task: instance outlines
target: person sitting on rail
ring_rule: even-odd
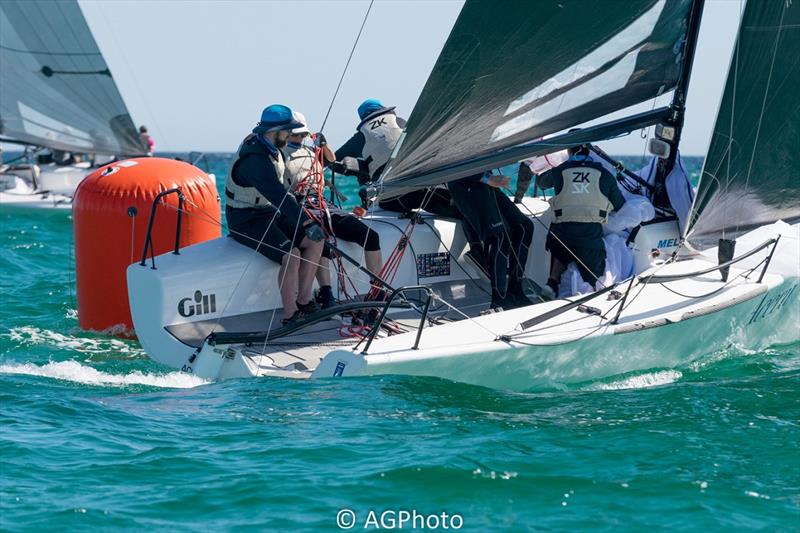
[[[281,265],[278,280],[283,307],[283,324],[287,325],[318,309],[312,298],[313,282],[324,244],[324,233],[320,225],[305,214],[290,193],[284,176],[285,164],[281,149],[286,145],[290,130],[303,126],[294,120],[292,110],[287,106],[276,104],[265,108],[257,125],[241,144],[225,184],[226,216],[231,236],[238,242],[256,250],[269,259]]]
[[[320,208],[319,201],[320,197],[324,197],[324,191],[313,188],[315,184],[311,178],[315,167],[316,152],[314,147],[305,143],[311,133],[304,115],[296,111],[295,120],[302,125],[293,129],[283,150],[286,161],[286,178],[291,188],[299,198],[314,196],[316,207]],[[363,246],[366,269],[374,274],[379,274],[383,263],[379,234],[370,228],[354,215],[342,211],[327,204],[328,214],[316,210],[315,215],[325,227],[327,232],[339,239]],[[315,275],[320,286],[317,301],[324,310],[336,304],[331,285],[330,261],[332,256],[330,247],[326,246],[322,253],[323,260]],[[335,161],[335,155],[329,147],[322,132],[315,134],[315,144],[322,152],[325,161],[329,163]],[[316,170],[322,172],[321,164]]]
[[[569,148],[569,160],[540,174],[536,181],[541,189],[554,188],[555,194],[551,201],[554,217],[546,241],[546,249],[551,252],[551,268],[547,284],[557,296],[560,277],[569,263],[574,261],[583,280],[596,288],[596,283],[605,271],[606,254],[603,238],[603,224],[607,221],[609,213],[620,209],[626,203],[613,175],[601,164],[590,159],[589,146],[582,145]]]
[[[525,294],[523,287],[525,269],[534,229],[533,223],[508,197],[501,189],[509,186],[510,178],[502,175],[496,175],[489,172],[452,181],[447,185],[455,205],[459,210],[465,221],[479,236],[484,245],[492,293],[491,308],[513,309],[533,304]]]

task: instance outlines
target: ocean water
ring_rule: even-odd
[[[704,529],[800,530],[800,342],[751,353],[734,345],[676,369],[657,368],[570,387],[512,393],[428,378],[388,377],[306,382],[261,379],[208,383],[150,362],[136,342],[79,330],[73,289],[71,221],[68,214],[0,211],[0,529],[7,531],[61,530],[246,531],[338,531],[337,515],[344,526],[355,515],[354,529],[393,529],[436,525],[468,531]],[[212,170],[221,178],[226,173],[227,157],[211,157]]]

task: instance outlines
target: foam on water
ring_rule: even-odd
[[[66,349],[88,354],[93,354],[107,352],[113,352],[119,354],[144,355],[143,350],[121,340],[113,338],[98,338],[78,337],[36,327],[24,326],[10,329],[8,335],[11,340],[23,345],[46,345],[61,349]]]
[[[683,375],[680,371],[674,370],[662,370],[628,377],[608,383],[593,384],[584,390],[614,390],[637,389],[661,386],[673,383],[681,379]]]
[[[12,374],[38,376],[84,384],[106,386],[119,386],[142,385],[163,388],[191,388],[209,383],[199,377],[181,372],[172,372],[165,374],[144,373],[137,371],[126,374],[110,374],[82,364],[73,360],[68,361],[52,362],[42,365],[38,365],[31,363],[22,363],[0,364],[0,374]]]

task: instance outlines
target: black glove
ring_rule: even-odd
[[[533,177],[533,173],[529,166],[524,163],[520,163],[518,173],[518,179],[514,199],[514,203],[521,203],[522,200],[528,189]]]
[[[304,227],[305,234],[311,241],[318,242],[322,241],[325,237],[324,233],[322,229],[318,223],[312,222]]]
[[[327,141],[323,133],[319,132],[315,134],[315,142],[318,147],[323,147],[327,145]]]

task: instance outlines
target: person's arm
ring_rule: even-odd
[[[556,179],[556,173],[554,172],[555,168],[551,168],[537,176],[537,186],[543,190],[555,187]]]
[[[601,191],[610,201],[615,211],[618,211],[625,203],[625,199],[618,187],[617,181],[611,173],[604,169],[600,181],[600,187]]]
[[[315,145],[321,149],[323,153],[324,163],[327,167],[331,164],[336,161],[335,154],[329,145],[326,138],[322,132],[319,132],[315,134],[314,133],[313,137]]]
[[[363,154],[363,150],[365,143],[365,136],[359,131],[354,134],[348,141],[335,152],[335,160],[340,161],[345,157],[350,157],[361,158]]]
[[[524,162],[520,162],[518,170],[517,183],[514,198],[515,203],[520,203],[527,192],[533,177],[533,173],[529,166]]]
[[[301,219],[301,223],[305,224],[309,219],[303,212],[292,194],[288,192],[278,179],[272,162],[261,156],[250,156],[241,161],[236,168],[236,181],[243,186],[253,186],[277,208],[285,216],[290,220]]]

